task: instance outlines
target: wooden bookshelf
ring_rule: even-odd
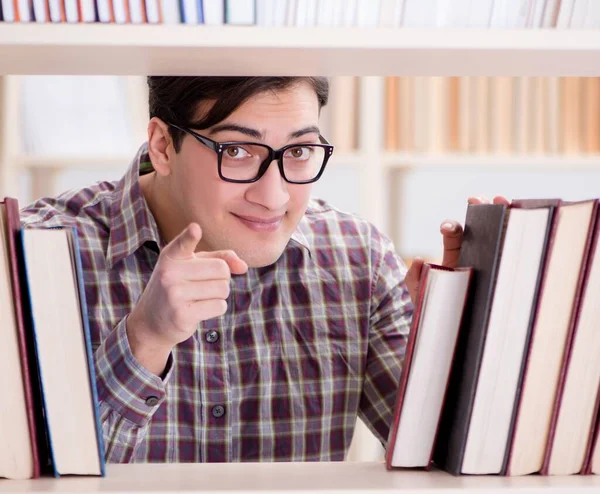
[[[482,169],[488,168],[498,170],[550,170],[555,169],[566,170],[600,170],[600,155],[577,154],[573,155],[565,154],[552,155],[544,154],[511,154],[471,153],[467,154],[459,153],[414,153],[390,152],[384,154],[383,158],[386,169],[417,169],[441,166],[448,167],[476,167]]]
[[[543,477],[539,476],[514,477],[482,476],[470,476],[454,477],[442,471],[387,471],[383,463],[373,462],[310,462],[306,463],[231,463],[209,464],[151,464],[107,465],[107,477],[66,477],[58,479],[47,478],[25,481],[0,481],[0,493],[11,492],[61,492],[104,493],[131,492],[143,493],[190,492],[239,494],[246,493],[305,493],[341,494],[347,492],[377,494],[427,494],[484,493],[488,494],[514,492],[519,494],[597,492],[600,488],[600,476]]]
[[[530,29],[474,29],[308,28],[237,26],[139,25],[94,24],[19,24],[3,23],[0,27],[0,75],[15,74],[99,74],[122,75],[150,74],[209,75],[380,75],[502,75],[593,76],[600,75],[600,31],[590,30]]]

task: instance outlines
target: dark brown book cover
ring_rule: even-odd
[[[589,229],[576,292],[566,340],[565,347],[558,384],[555,397],[543,465],[540,473],[543,475],[548,475],[555,433],[561,405],[567,373],[569,368],[569,364],[572,351],[572,344],[579,317],[582,301],[591,265],[591,255],[597,239],[598,222],[597,224],[599,202],[595,201],[594,209],[591,216]],[[582,470],[585,466],[585,459],[582,468]]]
[[[32,442],[31,446],[34,462],[33,478],[40,477],[40,462],[37,441],[37,430],[35,413],[36,407],[32,385],[32,375],[35,371],[35,363],[31,361],[28,351],[28,345],[25,328],[19,274],[16,240],[20,227],[20,221],[18,201],[12,198],[5,198],[4,205],[6,213],[9,261],[12,280],[12,292],[15,308],[15,314],[18,331],[18,338],[22,371],[24,379],[24,391],[27,408],[27,419]]]
[[[473,271],[465,313],[460,327],[455,356],[451,370],[447,394],[443,409],[434,455],[435,464],[452,474],[457,475],[461,473],[463,458],[485,339],[503,240],[507,215],[507,206],[503,204],[468,205],[458,267],[471,267]]]
[[[559,207],[562,201],[556,198],[551,199],[532,199],[512,200],[510,208],[527,208],[531,209],[545,207],[551,208],[549,216],[549,222],[546,240],[545,250],[542,256],[542,267],[540,270],[540,275],[537,281],[536,294],[534,298],[525,349],[519,378],[519,382],[508,436],[509,438],[506,450],[503,467],[501,473],[503,475],[511,475],[508,470],[512,449],[512,439],[516,426],[516,422],[518,414],[521,392],[527,368],[527,360],[528,351],[532,338],[537,312],[537,307],[542,294],[543,281],[553,244],[554,235],[556,227],[556,208]]]

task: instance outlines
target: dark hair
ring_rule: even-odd
[[[284,90],[302,81],[306,81],[310,83],[316,94],[320,109],[327,104],[329,92],[329,83],[326,77],[236,77],[188,76],[149,76],[147,80],[149,91],[149,112],[150,118],[157,117],[164,121],[182,126],[189,126],[199,103],[206,100],[215,100],[214,104],[206,116],[199,122],[193,122],[194,128],[203,129],[213,126],[226,118],[243,103],[252,96],[262,92]],[[170,132],[174,142],[175,150],[179,152],[182,136],[182,132],[170,127]]]

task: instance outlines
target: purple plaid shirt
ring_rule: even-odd
[[[387,439],[413,309],[404,280],[406,269],[390,241],[367,222],[337,210],[321,201],[312,201],[280,259],[272,266],[249,269],[247,274],[233,277],[227,312],[223,316],[199,323],[196,334],[173,349],[163,378],[153,375],[136,361],[130,349],[125,330],[126,319],[147,284],[164,243],[138,184],[138,175],[152,168],[144,145],[120,182],[103,182],[50,199],[42,199],[21,212],[24,227],[75,226],[79,232],[86,293],[97,378],[100,412],[108,462],[343,461],[349,447],[358,414],[384,445]]]

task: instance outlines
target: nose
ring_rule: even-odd
[[[274,159],[271,163],[264,175],[256,182],[250,185],[247,190],[245,196],[247,201],[273,211],[282,211],[289,200],[290,197],[287,184],[281,175],[279,169],[278,164]]]

